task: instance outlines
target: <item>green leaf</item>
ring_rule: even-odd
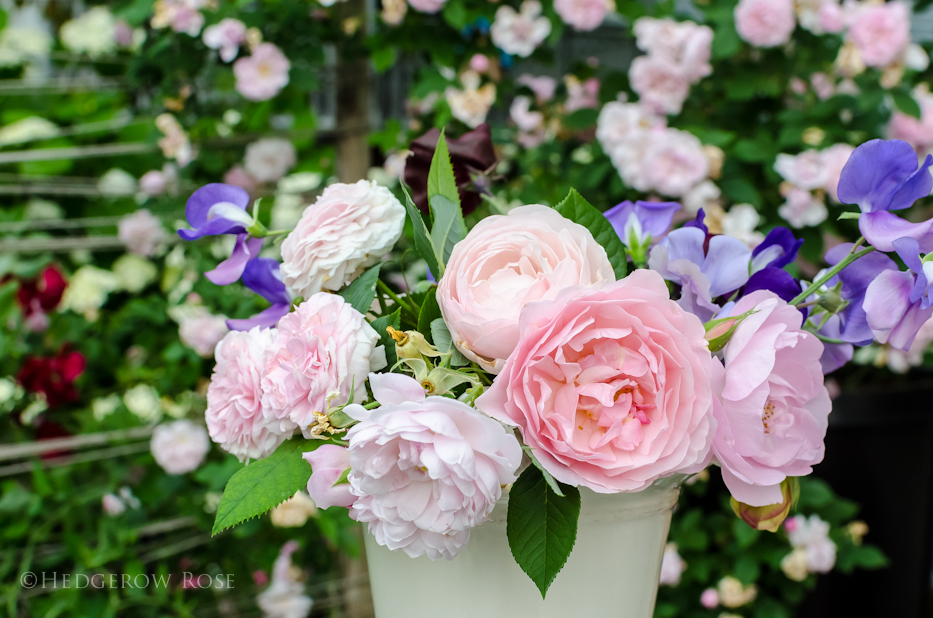
[[[626,276],[628,268],[627,257],[625,248],[612,226],[602,213],[586,201],[575,189],[571,189],[567,197],[556,206],[556,210],[563,216],[585,227],[591,232],[595,239],[605,250],[612,266],[617,280]]]
[[[854,558],[854,565],[866,569],[878,569],[887,566],[889,562],[888,559],[880,549],[871,545],[865,545],[857,548]]]
[[[459,204],[451,201],[444,195],[435,195],[430,198],[430,204],[433,216],[433,223],[431,233],[432,245],[437,253],[436,258],[440,268],[440,273],[431,272],[438,278],[443,275],[446,263],[455,245],[466,236],[467,230]]]
[[[733,178],[724,179],[720,184],[723,191],[734,203],[749,203],[755,206],[761,206],[761,195],[752,183],[746,179],[741,177],[731,177]]]
[[[379,335],[381,344],[384,345],[388,369],[393,367],[398,361],[395,349],[395,342],[388,333],[387,328],[391,326],[396,329],[400,329],[400,308],[390,315],[379,317],[370,324]]]
[[[468,365],[469,361],[460,352],[453,343],[451,334],[443,318],[437,318],[432,321],[430,325],[430,329],[435,347],[442,353],[451,353],[450,365],[454,367]]]
[[[433,344],[433,335],[431,327],[432,322],[442,316],[436,296],[436,287],[432,287],[427,293],[421,306],[418,319],[418,331],[425,335],[429,342]]]
[[[529,466],[513,485],[509,495],[507,519],[507,535],[511,551],[517,563],[536,585],[544,598],[548,589],[566,562],[574,546],[581,503],[578,488],[561,485],[565,497],[561,498],[551,490],[540,470],[534,466]]]
[[[439,137],[429,170],[427,184],[427,193],[429,200],[433,205],[433,198],[439,195],[444,197],[457,206],[459,212],[460,200],[459,195],[444,131],[442,130]]]
[[[718,60],[732,56],[740,50],[741,43],[734,25],[731,21],[729,23],[725,23],[716,29],[711,49],[712,59]]]
[[[364,315],[370,310],[372,303],[375,298],[375,292],[378,280],[381,264],[377,264],[366,271],[348,286],[339,292],[339,295],[343,297],[352,307]]]
[[[526,445],[522,445],[522,449],[526,454],[534,466],[539,469],[549,487],[554,493],[563,498],[565,496],[559,484],[547,470],[542,465],[538,459],[534,456],[532,447]]]
[[[895,104],[900,111],[908,115],[919,119],[921,115],[920,107],[909,91],[903,87],[891,90],[890,93]]]
[[[598,118],[599,110],[592,108],[584,108],[573,112],[563,118],[561,122],[566,128],[574,130],[584,130],[589,128],[595,126]]]
[[[436,257],[436,253],[426,226],[419,210],[413,201],[407,188],[404,183],[400,183],[406,199],[405,203],[407,214],[413,225],[414,239],[415,248],[420,257],[425,260],[429,269],[435,277],[439,276],[440,270]]]
[[[311,467],[302,457],[303,452],[313,450],[324,441],[306,441],[300,438],[285,441],[269,458],[254,461],[234,474],[227,484],[217,511],[212,533],[214,535],[245,521],[259,516],[290,498],[300,489],[306,486],[311,474]]]

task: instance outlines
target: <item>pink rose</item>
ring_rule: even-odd
[[[720,601],[718,591],[714,588],[708,588],[703,591],[700,598],[700,602],[702,606],[708,609],[713,609],[719,605]]]
[[[614,9],[614,0],[555,0],[554,9],[566,24],[578,31],[590,31],[601,25],[609,11]]]
[[[642,104],[647,109],[658,114],[679,114],[682,108],[683,103],[689,94],[690,84],[680,67],[665,59],[650,55],[634,58],[629,73],[630,84],[633,90],[638,93]]]
[[[774,168],[785,180],[801,189],[812,190],[823,187],[826,182],[826,170],[820,151],[809,149],[797,155],[781,154],[777,156]]]
[[[186,419],[181,419],[170,423],[157,426],[153,433],[150,444],[150,450],[157,464],[170,474],[176,475],[190,472],[198,468],[211,448],[208,433],[203,426],[197,425]]]
[[[899,139],[907,142],[921,155],[926,153],[933,145],[933,95],[920,89],[914,89],[913,96],[921,108],[921,117],[918,119],[896,110],[893,114],[887,130],[889,139]]]
[[[289,82],[290,62],[276,45],[270,43],[261,43],[253,49],[251,56],[238,59],[233,66],[233,71],[236,78],[235,88],[246,99],[254,101],[262,101],[270,99],[277,95]]]
[[[747,42],[756,47],[767,48],[783,45],[789,41],[796,25],[793,0],[740,0],[734,11],[735,26],[740,37]]]
[[[158,196],[165,192],[167,185],[167,180],[164,174],[161,170],[148,170],[139,180],[139,186],[141,191],[148,196]]]
[[[547,76],[535,76],[526,73],[519,76],[516,80],[516,85],[523,85],[528,87],[535,95],[537,103],[541,105],[552,99],[556,89],[557,83],[554,78]]]
[[[296,163],[297,156],[295,148],[291,141],[282,138],[268,137],[261,138],[247,146],[244,158],[244,167],[247,174],[258,182],[271,183],[280,180]]]
[[[660,585],[676,586],[680,583],[682,574],[687,566],[678,552],[676,543],[668,543],[665,548],[662,558],[659,581]]]
[[[193,350],[199,355],[206,358],[214,355],[215,348],[228,332],[225,316],[212,314],[205,307],[198,307],[190,312],[183,312],[179,319],[179,337],[182,343]]]
[[[896,61],[910,43],[910,9],[904,2],[896,1],[874,4],[862,3],[856,11],[847,33],[847,39],[851,41],[861,53],[861,58],[865,65],[873,67],[884,67]]]
[[[140,209],[122,218],[118,223],[118,237],[129,252],[146,257],[154,255],[167,240],[168,236],[160,219],[152,214],[148,209]]]
[[[825,178],[823,187],[833,201],[838,202],[837,192],[837,188],[842,169],[855,149],[852,145],[840,143],[823,150],[820,154],[825,175]]]
[[[379,336],[360,313],[336,294],[318,293],[311,296],[279,321],[262,382],[262,402],[264,418],[271,430],[281,433],[289,432],[298,426],[308,438],[310,428],[316,421],[315,413],[325,413],[330,406],[347,403],[352,385],[354,392],[354,402],[358,403],[366,399],[365,380],[369,372],[385,366],[384,348],[378,346]]]
[[[272,454],[282,442],[291,436],[292,431],[279,431],[275,425],[264,423],[262,411],[262,380],[275,335],[275,330],[254,328],[249,331],[230,331],[216,347],[215,356],[216,362],[207,394],[206,422],[211,439],[225,450],[242,460],[263,458]]]
[[[348,432],[351,493],[357,497],[350,510],[352,519],[367,523],[377,542],[393,550],[401,549],[412,557],[426,555],[433,560],[442,556],[450,560],[468,543],[471,528],[486,521],[501,496],[502,486],[514,483],[523,452],[516,438],[497,422],[484,416],[466,404],[452,398],[436,396],[426,397],[421,384],[407,376],[389,373],[369,375],[373,396],[382,406],[369,411],[358,405],[347,406],[343,411],[360,422]]]
[[[246,41],[247,28],[242,21],[231,18],[224,18],[220,22],[205,29],[202,36],[203,43],[211,49],[218,50],[221,59],[225,62],[230,62],[237,56],[240,45]]]
[[[598,115],[596,136],[604,150],[608,153],[627,139],[638,133],[664,128],[667,119],[648,113],[639,103],[625,103],[616,101],[605,104]]]
[[[678,67],[685,78],[692,84],[713,72],[709,63],[713,33],[712,29],[704,25],[699,25],[691,21],[678,22],[669,18],[661,19],[642,17],[635,21],[634,31],[638,48],[644,51],[649,55],[672,63]]]
[[[509,111],[510,117],[521,131],[530,132],[535,130],[542,126],[543,122],[543,114],[538,111],[534,111],[530,110],[531,100],[528,96],[520,95],[514,98]]]
[[[762,290],[751,293],[737,302],[731,314],[738,315],[754,309],[756,311],[739,324],[724,350],[724,366],[714,362],[713,388],[717,398],[715,413],[718,425],[713,446],[714,456],[721,466],[724,482],[737,501],[753,506],[764,506],[783,502],[780,483],[788,476],[803,476],[811,473],[813,465],[822,461],[831,400],[824,385],[820,360],[824,345],[812,334],[802,329],[802,313],[771,292]]]
[[[785,194],[785,201],[778,209],[778,214],[794,228],[799,228],[818,225],[827,219],[828,213],[825,203],[809,191],[794,187]]]
[[[538,460],[558,481],[604,493],[640,491],[661,477],[698,471],[707,465],[715,427],[712,411],[713,400],[710,384],[711,358],[701,320],[671,301],[666,283],[657,272],[637,269],[632,275],[598,290],[567,289],[554,301],[529,304],[521,313],[521,340],[493,384],[476,402],[477,408],[496,419],[519,428],[525,444],[532,448]]]
[[[599,104],[598,98],[600,83],[597,78],[590,78],[582,82],[574,76],[565,76],[565,83],[567,90],[567,99],[564,105],[564,112],[568,114],[581,109],[593,108],[597,108]]]
[[[436,13],[441,10],[446,3],[447,0],[408,0],[409,5],[416,10],[423,13],[430,13],[428,14]]]
[[[308,493],[318,508],[325,509],[335,506],[349,508],[356,498],[351,492],[349,483],[335,484],[342,475],[350,466],[349,454],[347,449],[338,445],[325,444],[312,451],[303,453],[303,458],[311,465],[312,473],[308,483]]]
[[[641,178],[642,186],[632,185],[637,189],[643,191],[655,190],[666,196],[680,197],[705,179],[709,173],[709,160],[704,152],[702,144],[693,134],[675,129],[668,129],[650,136],[641,161]]]
[[[102,497],[102,509],[108,516],[113,517],[119,516],[126,510],[126,506],[122,500],[112,493],[108,493]]]
[[[240,165],[234,165],[224,176],[224,183],[238,186],[248,191],[251,191],[256,188],[257,180],[253,177]]]
[[[833,34],[841,32],[845,26],[845,15],[842,8],[838,2],[831,1],[822,3],[818,11],[819,25],[824,32]]]
[[[481,220],[453,250],[437,291],[437,298],[456,347],[467,357],[494,374],[499,372],[519,340],[519,318],[523,307],[530,302],[555,299],[563,289],[574,286],[599,287],[615,279],[613,269],[604,250],[585,227],[568,220],[552,209],[540,204],[512,209],[506,216],[496,215]]]

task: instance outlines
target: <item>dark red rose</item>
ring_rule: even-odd
[[[472,174],[481,174],[491,169],[497,163],[488,124],[482,124],[475,129],[464,134],[459,138],[446,138],[463,210],[464,214],[473,211],[481,201],[480,195],[477,191],[472,178]],[[404,181],[410,187],[415,204],[424,212],[428,212],[427,185],[428,174],[440,132],[436,127],[411,143],[410,148],[413,154],[407,158],[404,173]]]
[[[29,280],[21,280],[17,296],[18,303],[22,310],[24,317],[28,318],[38,312],[49,313],[57,307],[68,284],[62,274],[55,266],[48,266],[37,278]]]
[[[27,357],[17,376],[18,380],[28,392],[44,394],[50,408],[75,401],[79,397],[73,383],[83,373],[85,366],[85,360],[82,354],[63,347],[57,356],[47,358],[37,357]]]

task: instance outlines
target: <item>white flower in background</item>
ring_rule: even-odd
[[[179,322],[179,337],[182,343],[193,350],[201,356],[207,358],[212,357],[216,346],[222,340],[229,330],[226,324],[226,316],[211,314],[204,306],[188,306],[172,315]]]
[[[809,226],[817,226],[827,218],[828,212],[824,202],[809,192],[800,188],[792,187],[784,194],[785,202],[778,209],[778,214],[793,227],[798,228]]]
[[[116,20],[108,8],[100,5],[93,7],[78,17],[64,23],[60,30],[60,39],[65,48],[77,53],[84,53],[93,58],[112,53],[117,49],[117,42],[114,36],[115,32]]]
[[[233,64],[233,71],[236,79],[235,88],[244,98],[253,101],[262,101],[270,99],[277,95],[289,82],[290,61],[277,46],[271,43],[261,43],[252,48],[252,54],[247,57],[242,57]]]
[[[161,220],[155,216],[147,209],[140,209],[122,218],[118,223],[118,237],[128,251],[141,256],[148,257],[157,254],[164,246],[168,239],[168,235]]]
[[[544,117],[542,113],[538,111],[531,111],[530,106],[532,101],[528,96],[520,95],[514,98],[510,108],[510,117],[519,129],[524,132],[532,132],[542,126]]]
[[[714,32],[707,26],[698,24],[690,20],[678,21],[669,18],[659,19],[648,17],[641,17],[634,22],[634,31],[637,46],[649,55],[668,61],[677,67],[682,76],[691,83],[695,83],[713,72],[709,62]]]
[[[262,138],[252,143],[247,147],[244,160],[244,166],[246,171],[259,182],[276,182],[281,179],[296,162],[296,150],[290,141],[280,138]]]
[[[301,194],[313,191],[319,187],[323,181],[323,175],[318,172],[299,172],[281,178],[277,185],[277,193]]]
[[[731,576],[726,576],[718,583],[717,590],[719,594],[720,603],[727,608],[737,608],[752,602],[757,596],[757,586],[753,585],[745,586],[736,578]]]
[[[32,141],[55,137],[59,134],[60,130],[58,126],[44,118],[36,116],[30,116],[11,123],[0,129],[0,146],[25,143]]]
[[[286,285],[305,299],[322,290],[337,291],[357,277],[367,268],[379,262],[383,256],[391,250],[401,235],[406,214],[403,206],[388,189],[365,180],[352,184],[334,184],[327,187],[314,203],[305,210],[295,229],[286,237],[281,246],[282,259],[281,272]]]
[[[144,384],[139,384],[125,391],[123,398],[123,403],[130,412],[144,422],[152,422],[160,418],[162,408],[160,399],[157,391],[151,386]]]
[[[64,212],[59,205],[51,201],[38,198],[32,198],[26,205],[24,212],[24,220],[28,221],[49,220],[56,220],[64,218]]]
[[[799,548],[784,556],[780,564],[781,569],[788,578],[794,581],[802,581],[806,579],[809,574],[807,552],[805,548]]]
[[[760,222],[760,216],[754,206],[747,204],[736,204],[731,207],[721,220],[722,233],[739,239],[754,249],[764,238],[764,234],[755,230]]]
[[[154,282],[158,275],[158,269],[152,262],[143,257],[133,254],[125,254],[117,259],[112,266],[112,271],[116,277],[118,289],[124,290],[132,294],[137,294]]]
[[[246,42],[247,28],[242,21],[232,18],[224,18],[220,22],[205,29],[202,36],[203,44],[212,49],[219,50],[220,58],[225,62],[230,62],[236,58],[240,45]]]
[[[567,98],[564,104],[564,112],[568,114],[581,109],[596,108],[599,106],[598,95],[599,94],[600,82],[597,78],[589,78],[583,81],[579,79],[574,75],[565,75],[564,80],[565,86],[567,90]]]
[[[643,132],[661,129],[665,127],[666,122],[664,118],[647,113],[640,104],[614,101],[603,106],[598,116],[596,136],[603,148],[607,153],[624,143],[628,139]]]
[[[667,543],[663,554],[660,572],[660,577],[659,581],[660,585],[676,586],[680,583],[681,577],[687,566],[679,554],[675,543]]]
[[[17,390],[17,386],[12,378],[0,378],[0,404],[7,403],[13,399]]]
[[[382,10],[381,15],[384,22],[390,25],[399,25],[404,19],[407,12],[408,4],[406,0],[382,0]]]
[[[4,4],[3,8],[7,13],[6,27],[0,30],[0,66],[18,66],[28,62],[43,62],[47,59],[54,42],[49,24],[45,18],[39,3],[25,3],[22,8],[17,9],[15,5]]]
[[[118,409],[121,404],[121,399],[115,392],[105,397],[97,398],[91,402],[91,407],[95,420],[99,422],[103,421],[106,417],[112,414]]]
[[[543,16],[541,4],[536,0],[525,0],[520,6],[520,12],[507,5],[502,5],[497,9],[494,21],[490,28],[490,32],[493,43],[505,53],[523,58],[530,56],[539,45],[547,38],[551,31],[551,24],[547,17]]]
[[[648,109],[659,114],[680,114],[683,104],[690,92],[690,84],[683,70],[676,64],[664,58],[651,55],[643,55],[635,58],[632,62],[629,72],[630,83],[633,90],[639,95],[641,103]]]
[[[141,506],[141,501],[133,495],[131,488],[124,486],[119,489],[118,494],[119,498],[123,501],[125,505],[132,509],[139,509]]]
[[[83,315],[90,321],[95,321],[98,315],[98,311],[107,300],[109,293],[117,289],[118,285],[117,277],[110,271],[101,269],[90,265],[85,265],[78,269],[72,276],[70,282],[63,295],[60,307],[64,310],[69,310]]]
[[[197,425],[186,419],[181,419],[170,423],[157,426],[154,431],[150,445],[150,449],[157,463],[169,474],[182,474],[193,471],[199,467],[210,449],[210,442],[207,431],[203,426]]]
[[[156,127],[165,135],[157,141],[164,156],[169,159],[174,159],[180,167],[185,167],[194,159],[195,155],[193,148],[186,133],[172,114],[164,113],[156,117],[155,122]]]
[[[106,514],[111,517],[115,517],[120,515],[126,510],[126,506],[121,499],[112,493],[108,493],[102,497],[102,508],[105,513]]]
[[[292,566],[291,556],[298,548],[298,544],[294,541],[290,541],[283,546],[273,568],[271,582],[268,588],[257,596],[257,604],[263,612],[265,618],[304,618],[309,615],[314,601],[304,593],[304,586],[300,581],[301,571]]]
[[[825,185],[827,172],[820,151],[809,149],[797,155],[779,154],[776,159],[774,168],[785,180],[799,188],[810,191],[821,188]]]
[[[151,170],[145,173],[139,180],[139,187],[141,192],[146,196],[157,196],[166,193],[173,195],[178,191],[178,170],[176,165],[172,163],[165,163],[161,170]]]
[[[117,197],[131,195],[136,193],[138,186],[137,182],[134,176],[123,170],[118,168],[112,168],[106,172],[99,178],[96,186],[99,192],[104,195],[110,197]]]
[[[152,28],[157,29],[171,27],[173,31],[187,34],[195,38],[200,32],[204,23],[204,17],[200,12],[200,8],[205,8],[211,4],[211,0],[157,0],[153,6],[154,14],[150,22]]]
[[[449,86],[445,91],[445,98],[454,117],[463,122],[471,128],[475,128],[485,121],[487,115],[496,98],[496,84],[490,83],[480,86],[481,78],[479,74],[471,70],[463,72],[460,79],[463,89],[457,89]]]
[[[386,175],[390,178],[397,180],[403,177],[408,157],[413,153],[409,150],[403,150],[403,151],[392,153],[387,156],[383,165]]]
[[[706,180],[695,186],[682,197],[682,204],[686,213],[690,215],[695,215],[701,208],[705,209],[709,209],[712,205],[717,204],[721,196],[721,192],[717,185],[710,180]]]
[[[557,82],[554,78],[547,76],[536,76],[526,73],[519,76],[515,81],[516,85],[528,87],[535,95],[537,102],[540,106],[553,98],[556,90]]]
[[[309,495],[302,491],[298,491],[295,495],[273,509],[270,514],[272,523],[275,527],[284,528],[303,527],[310,517],[316,517],[318,513],[318,509],[314,502]]]
[[[806,571],[814,573],[826,573],[832,570],[836,557],[836,546],[829,536],[830,524],[814,514],[808,518],[803,515],[797,515],[787,520],[784,524],[788,539],[797,552],[802,550],[806,560]],[[799,575],[799,565],[792,564],[796,561],[801,562],[799,554],[796,558],[785,557],[789,564],[788,566],[795,575]],[[782,560],[782,569],[790,578],[794,579],[788,572]]]
[[[675,129],[667,129],[654,136],[644,151],[639,173],[633,186],[638,190],[645,191],[655,190],[665,195],[679,197],[683,195],[706,178],[709,171],[709,163],[699,140],[691,133]]]
[[[602,24],[607,14],[615,9],[615,0],[555,0],[554,9],[562,19],[566,23],[578,31],[588,31],[593,30]]]

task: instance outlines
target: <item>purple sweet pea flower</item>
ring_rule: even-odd
[[[625,246],[630,249],[641,246],[650,241],[657,240],[669,231],[671,226],[674,213],[682,207],[679,203],[671,202],[624,201],[603,213]]]
[[[854,346],[850,343],[837,344],[824,342],[824,348],[820,361],[824,375],[828,374],[842,367],[852,359],[854,354]],[[838,314],[830,317],[819,332],[820,335],[830,339],[841,339],[842,334],[840,317]],[[822,315],[813,319],[818,320],[822,319]]]
[[[706,214],[703,208],[700,207],[694,220],[689,221],[682,226],[686,228],[692,227],[697,228],[703,231],[703,233],[708,235],[709,231],[707,227],[704,222]]]
[[[872,282],[885,271],[898,271],[896,263],[883,253],[872,252],[854,261],[828,282],[827,286],[832,287],[841,281],[842,285],[840,291],[842,299],[848,301],[848,305],[838,314],[840,321],[840,332],[838,338],[850,343],[862,346],[870,344],[874,336],[868,324],[866,313],[863,305],[867,289]],[[843,260],[851,251],[853,243],[844,243],[830,249],[825,256],[826,261],[832,266]]]
[[[268,258],[256,258],[247,262],[242,275],[243,283],[250,289],[270,302],[272,306],[248,319],[227,320],[227,326],[232,330],[246,331],[256,326],[266,328],[275,326],[280,318],[289,313],[291,306],[291,298],[279,272],[279,264],[276,260]]]
[[[918,169],[916,152],[905,141],[876,139],[867,142],[856,148],[841,172],[837,193],[840,203],[857,204],[863,213],[859,218],[859,227],[862,234],[869,243],[881,251],[889,252],[894,250],[893,242],[902,237],[910,237],[917,240],[922,251],[927,252],[933,250],[933,220],[920,223],[911,223],[889,212],[908,208],[918,199],[928,196],[933,188],[933,177],[928,170],[933,163],[933,156],[928,155]]]
[[[803,239],[797,239],[787,227],[774,227],[764,239],[752,252],[751,272],[755,273],[767,267],[781,269],[795,260],[799,249],[803,243]],[[758,288],[762,290],[771,288]]]
[[[792,275],[781,268],[773,266],[767,266],[751,274],[744,290],[745,295],[757,290],[770,290],[788,303],[802,291],[801,285]],[[803,310],[805,315],[807,310]]]
[[[867,319],[867,323],[879,343],[887,343],[898,349],[908,350],[921,326],[933,315],[933,301],[929,294],[930,281],[933,277],[933,263],[923,263],[919,257],[920,243],[914,238],[901,238],[892,242],[893,246],[910,270],[902,272],[897,270],[885,270],[868,285],[863,304]]]

